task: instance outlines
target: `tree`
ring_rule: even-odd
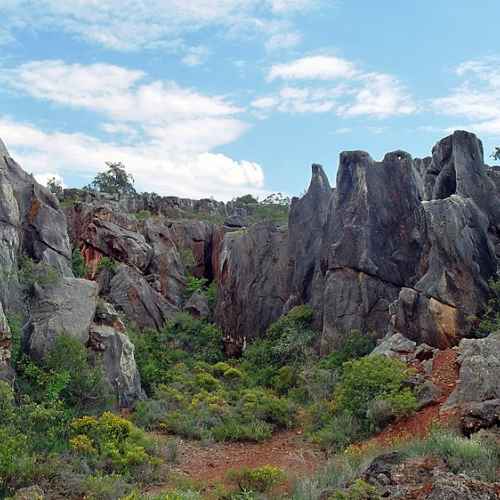
[[[105,162],[109,169],[105,172],[98,173],[92,182],[85,188],[87,189],[112,194],[135,194],[134,181],[133,176],[127,173],[124,165],[120,162]]]
[[[60,181],[54,177],[51,178],[47,180],[46,187],[56,196],[62,194],[63,190],[63,188]]]
[[[495,147],[495,151],[490,155],[491,157],[492,158],[497,161],[500,161],[500,147]]]

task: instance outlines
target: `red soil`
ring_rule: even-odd
[[[367,447],[371,445],[382,446],[415,438],[422,438],[426,436],[433,424],[447,423],[453,415],[448,412],[441,412],[442,405],[447,399],[455,387],[458,377],[457,352],[451,348],[437,353],[434,359],[431,380],[435,384],[441,389],[442,395],[436,403],[421,410],[407,419],[402,420],[390,425],[382,432],[362,444],[362,447]],[[416,365],[415,368],[420,371],[422,366]]]
[[[318,448],[304,440],[301,431],[296,430],[277,433],[268,441],[261,443],[212,443],[204,446],[198,441],[180,441],[179,448],[179,463],[173,471],[182,477],[186,478],[203,487],[205,493],[209,493],[218,485],[230,486],[227,476],[228,470],[246,467],[252,468],[270,465],[278,467],[287,474],[287,484],[279,488],[281,493],[290,491],[295,479],[312,476],[326,461],[326,457]],[[165,490],[165,485],[157,488],[152,488],[148,493],[158,493]]]
[[[206,485],[207,493],[216,485],[222,483],[227,484],[226,474],[231,469],[246,467],[252,468],[267,465],[277,466],[286,472],[290,480],[288,486],[292,484],[294,478],[312,476],[326,461],[326,457],[314,446],[304,440],[299,430],[277,433],[269,441],[262,443],[218,443],[204,446],[198,442],[188,441],[181,441],[179,448],[179,464],[175,471],[197,483]],[[456,362],[457,352],[451,348],[437,353],[434,359],[431,379],[442,391],[442,395],[438,402],[421,410],[412,416],[387,427],[383,432],[361,444],[360,448],[374,446],[378,447],[419,437],[424,437],[434,423],[446,423],[452,415],[440,411],[443,404],[455,387],[458,376],[458,367]],[[423,371],[421,365],[415,365],[416,370]]]

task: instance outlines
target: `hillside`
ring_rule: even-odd
[[[218,498],[369,499],[373,498],[500,499],[500,319],[500,288],[497,274],[500,255],[500,168],[485,166],[482,143],[474,134],[458,130],[435,145],[429,158],[414,159],[404,151],[390,152],[379,162],[363,151],[342,152],[334,188],[320,165],[313,165],[310,187],[301,198],[271,197],[261,202],[247,195],[228,203],[97,189],[62,189],[51,192],[23,170],[0,140],[0,393],[0,497],[29,498],[163,499]]]

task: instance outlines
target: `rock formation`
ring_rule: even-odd
[[[59,201],[17,165],[0,142],[0,264],[4,277],[0,283],[0,302],[5,313],[0,315],[0,371],[7,366],[10,337],[5,315],[21,311],[27,319],[24,344],[34,357],[42,358],[61,329],[88,344],[105,346],[113,374],[110,378],[125,388],[123,400],[130,401],[141,392],[131,370],[133,354],[121,332],[95,319],[97,295],[114,306],[121,315],[141,328],[160,328],[179,311],[188,310],[203,318],[211,314],[203,297],[195,295],[188,303],[183,292],[189,275],[218,282],[218,295],[214,318],[224,331],[229,352],[238,353],[248,340],[264,334],[270,324],[297,304],[312,304],[322,352],[327,353],[341,345],[352,329],[382,337],[397,334],[419,344],[442,348],[457,344],[471,331],[473,317],[480,313],[488,297],[488,281],[496,271],[500,248],[500,170],[484,166],[482,144],[473,134],[459,131],[435,144],[430,158],[414,159],[406,152],[396,150],[377,162],[363,151],[342,152],[334,189],[320,165],[313,165],[311,185],[303,197],[292,199],[287,227],[268,222],[249,224],[253,214],[235,204],[143,194],[120,196],[73,189],[64,190]],[[26,309],[18,271],[23,256],[56,269],[61,283],[44,292]],[[74,279],[71,267],[72,248],[83,253],[89,281]]]

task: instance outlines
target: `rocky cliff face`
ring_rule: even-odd
[[[22,344],[25,351],[35,359],[44,359],[57,337],[64,334],[73,337],[94,352],[95,357],[105,358],[104,368],[107,379],[121,405],[128,405],[143,395],[134,358],[134,350],[128,339],[124,339],[120,328],[114,323],[107,324],[106,341],[101,342],[99,349],[94,349],[96,343],[91,341],[91,333],[103,328],[103,323],[98,317],[98,286],[95,282],[74,277],[71,264],[71,247],[66,216],[54,195],[40,185],[11,158],[4,144],[0,142],[0,268],[2,272],[0,283],[0,378],[11,380],[14,374],[9,364],[11,353],[11,333],[7,319],[12,314],[20,315],[24,320]],[[135,256],[139,251],[134,247],[127,245],[127,253]],[[43,279],[37,279],[37,272],[41,272]],[[85,231],[93,232],[89,224]],[[106,229],[99,228],[106,234]]]
[[[471,330],[470,318],[479,313],[487,298],[489,280],[497,268],[499,210],[498,172],[484,165],[482,145],[475,135],[459,131],[441,141],[434,147],[432,157],[414,160],[407,152],[399,151],[387,154],[381,162],[376,162],[365,152],[357,151],[341,153],[336,189],[332,190],[321,167],[313,165],[313,178],[308,193],[292,202],[288,228],[287,251],[288,266],[275,265],[271,274],[265,266],[254,267],[253,279],[263,294],[270,290],[280,290],[280,300],[273,300],[266,318],[277,317],[293,304],[310,303],[315,309],[317,324],[322,331],[321,348],[324,353],[334,350],[353,329],[374,333],[380,337],[389,332],[402,334],[411,339],[442,348],[455,344]],[[255,309],[239,307],[235,315],[230,307],[247,299],[245,293],[233,285],[249,273],[245,267],[263,246],[253,238],[241,239],[239,248],[226,247],[225,262],[233,261],[233,265],[222,274],[220,283],[226,312],[238,322],[222,316],[222,307],[218,316],[222,326],[236,336],[255,336],[263,333],[266,323]],[[252,324],[253,330],[237,327],[243,324]]]
[[[7,372],[10,332],[4,316],[19,310],[26,315],[25,347],[35,357],[42,357],[61,330],[68,331],[94,351],[103,353],[121,400],[128,403],[141,395],[131,347],[116,324],[104,324],[97,316],[98,303],[104,302],[141,328],[159,328],[183,308],[194,310],[183,294],[188,274],[218,282],[218,296],[214,317],[225,333],[229,353],[238,353],[248,340],[264,334],[269,324],[295,305],[307,303],[314,307],[317,327],[321,330],[321,350],[326,353],[338,347],[353,328],[380,337],[396,332],[414,341],[441,348],[456,344],[471,330],[470,318],[480,312],[488,297],[488,281],[496,270],[500,249],[500,170],[485,167],[481,142],[472,134],[459,131],[435,144],[430,158],[414,159],[404,151],[394,151],[377,162],[363,151],[342,152],[334,189],[320,165],[313,165],[311,183],[304,197],[292,199],[287,227],[264,222],[247,227],[248,215],[231,203],[226,204],[208,200],[190,200],[146,194],[120,197],[66,189],[59,201],[17,165],[0,142],[0,266],[5,277],[0,284],[0,366]],[[40,295],[25,309],[18,272],[22,255],[55,268],[61,280],[49,290],[35,290]],[[75,279],[71,267],[71,248],[79,248],[86,260],[88,281]],[[205,303],[194,308],[206,316]]]

